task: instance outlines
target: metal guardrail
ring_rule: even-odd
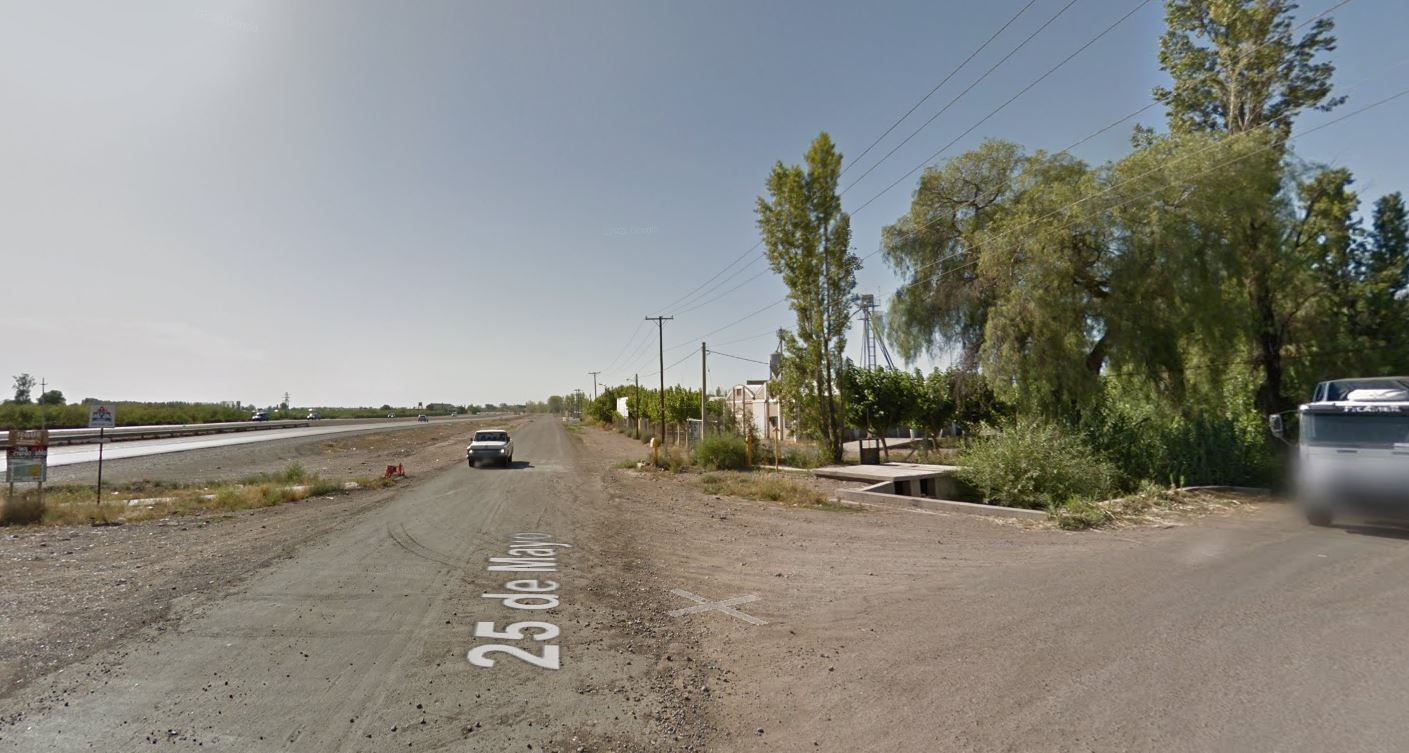
[[[103,437],[112,441],[125,441],[240,432],[247,431],[307,427],[311,423],[306,420],[275,420],[254,422],[250,421],[179,425],[129,426],[103,430]],[[75,429],[52,429],[48,431],[50,446],[95,443],[100,435],[98,429],[79,428]]]

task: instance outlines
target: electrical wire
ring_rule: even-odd
[[[984,72],[981,76],[948,102],[944,106],[877,161],[861,175],[844,188],[839,195],[843,195],[858,184],[896,152],[927,127],[936,119],[967,94],[1031,41],[1045,30],[1075,4],[1077,0],[1070,0],[1062,8]],[[1143,5],[1153,0],[1144,0]]]
[[[902,182],[908,179],[961,140],[1037,85],[1060,69],[1141,9],[1149,5],[1154,0],[1142,0],[1136,6],[1075,50],[1066,57],[991,111],[981,119],[939,149],[923,162],[895,180],[884,189],[873,196],[854,210],[852,215],[861,211]]]
[[[998,29],[994,32],[976,49],[898,119],[858,155],[845,165],[838,177],[844,176],[848,170],[861,160],[907,118],[912,114],[1000,35],[1010,27],[1021,16],[1035,4],[1037,0],[1030,0]]]

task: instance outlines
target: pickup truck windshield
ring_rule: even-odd
[[[473,442],[508,442],[508,435],[503,432],[477,432],[474,437]]]
[[[1302,418],[1302,437],[1306,444],[1320,446],[1388,447],[1396,445],[1409,445],[1409,416],[1403,415],[1368,414],[1330,415],[1319,414],[1305,414]]]

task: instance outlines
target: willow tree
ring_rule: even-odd
[[[856,272],[861,264],[850,251],[850,217],[842,209],[837,189],[842,157],[825,131],[814,140],[801,166],[776,163],[766,182],[768,197],[757,199],[758,224],[771,269],[782,277],[788,289],[788,299],[795,316],[795,331],[782,333],[784,355],[782,382],[799,414],[795,420],[822,443],[833,463],[841,459],[844,427],[838,398],[837,377],[844,364],[845,334],[850,323]]]
[[[1242,300],[1225,282],[1255,262],[1238,253],[1247,217],[1281,228],[1291,205],[1264,201],[1269,192],[1277,196],[1280,169],[1265,133],[1234,140],[1191,134],[1148,138],[1144,147],[1119,162],[1092,167],[1067,155],[1025,152],[1015,145],[993,141],[923,175],[908,214],[884,231],[885,258],[906,281],[891,303],[891,328],[905,357],[958,344],[1004,398],[1054,417],[1076,419],[1102,396],[1102,377],[1118,373],[1148,382],[1174,401],[1218,392],[1198,378],[1221,372],[1210,367],[1240,355]],[[1279,274],[1308,266],[1305,255],[1277,265]]]

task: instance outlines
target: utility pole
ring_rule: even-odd
[[[658,316],[654,317],[644,317],[648,321],[655,321],[658,326],[660,393],[660,414],[662,438],[664,438],[665,406],[665,386],[663,358],[663,322],[669,320],[673,320],[673,316],[669,317],[663,316]]]
[[[642,406],[640,395],[639,373],[634,375],[635,389],[635,413],[632,417],[634,426],[639,434],[641,424],[640,422],[641,418]]]
[[[598,391],[597,379],[598,375],[602,373],[601,371],[592,371],[587,373],[592,374],[593,380],[593,403],[597,398],[597,389]]]
[[[702,370],[701,377],[701,439],[703,439],[706,433],[707,378],[707,356],[708,352],[706,343],[702,341],[701,346],[701,366]]]

